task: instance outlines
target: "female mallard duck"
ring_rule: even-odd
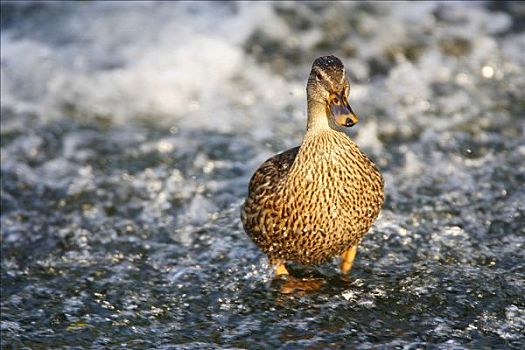
[[[248,196],[241,210],[241,218],[245,231],[268,256],[278,275],[288,274],[284,262],[290,261],[306,264],[320,264],[335,256],[342,256],[341,271],[346,274],[351,268],[359,241],[370,228],[384,203],[383,179],[375,165],[361,152],[357,146],[343,131],[343,127],[351,127],[359,121],[347,101],[350,88],[342,62],[336,56],[326,56],[315,59],[307,84],[307,130],[301,145],[274,156],[263,163],[250,179]]]

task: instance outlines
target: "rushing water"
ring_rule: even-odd
[[[525,333],[525,13],[524,3],[281,3],[74,3],[2,3],[1,62],[1,321],[2,349],[197,349],[224,348],[341,349],[440,349],[523,348]],[[299,144],[305,128],[305,82],[314,57],[334,53],[345,62],[352,85],[350,102],[362,121],[348,132],[384,173],[387,198],[382,214],[362,243],[350,278],[340,278],[336,262],[314,267],[291,266],[293,274],[324,279],[327,284],[315,293],[282,295],[265,257],[243,233],[238,214],[252,173],[268,156]]]

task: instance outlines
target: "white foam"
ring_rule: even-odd
[[[240,124],[245,127],[256,125],[259,129],[265,125],[264,114],[255,121],[247,116],[252,113],[250,107],[254,102],[279,108],[283,105],[276,97],[288,92],[282,81],[271,73],[258,68],[255,63],[247,58],[242,47],[243,43],[259,24],[279,23],[268,4],[238,4],[235,15],[224,14],[222,19],[209,11],[228,11],[203,4],[181,4],[177,6],[146,4],[129,4],[125,9],[109,4],[85,4],[86,16],[74,12],[56,26],[69,29],[69,36],[75,39],[67,45],[56,45],[51,41],[14,38],[9,30],[2,31],[2,104],[37,113],[44,119],[57,118],[68,112],[64,106],[73,106],[81,117],[106,116],[114,123],[123,123],[144,118],[162,124],[176,124],[188,128],[207,128],[223,131],[232,131]],[[143,14],[145,10],[154,12],[156,16],[153,20]],[[238,79],[245,81],[245,90],[239,90]]]

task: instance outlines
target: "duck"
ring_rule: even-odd
[[[305,265],[323,264],[334,257],[341,257],[340,271],[344,276],[351,270],[360,241],[369,230],[379,214],[384,202],[384,183],[382,175],[376,166],[359,148],[345,131],[358,123],[358,118],[349,104],[350,85],[342,61],[334,55],[320,57],[314,60],[307,82],[307,111],[306,130],[301,145],[273,156],[265,161],[254,173],[249,182],[247,196],[241,208],[241,219],[244,230],[257,246],[266,254],[277,277],[289,275],[286,264],[290,262]]]

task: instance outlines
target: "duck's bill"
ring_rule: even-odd
[[[341,104],[330,103],[329,107],[335,122],[340,126],[348,127],[352,127],[354,125],[358,123],[358,118],[349,105],[346,101]]]

